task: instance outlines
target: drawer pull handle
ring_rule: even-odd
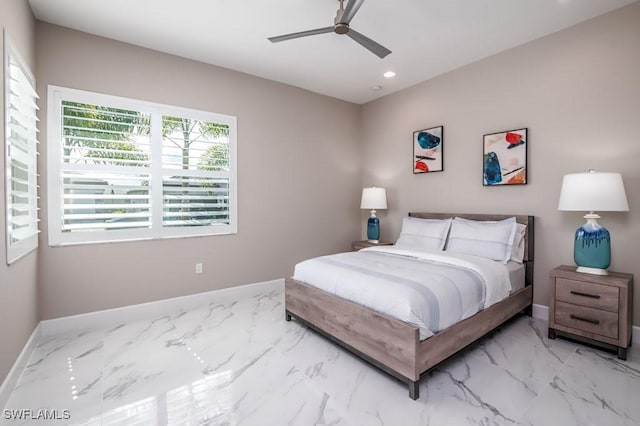
[[[571,314],[570,317],[572,319],[587,322],[595,325],[599,325],[600,321],[598,320],[597,320],[586,318],[581,317]]]
[[[590,294],[571,290],[573,291],[570,291],[571,294],[581,296],[596,299],[598,299],[602,296],[598,295]]]

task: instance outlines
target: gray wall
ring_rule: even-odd
[[[5,222],[6,224],[4,174],[0,179],[0,382],[1,384],[36,325],[38,320],[37,303],[37,255],[36,250],[9,266],[6,265]],[[1,0],[0,5],[0,27],[4,28],[15,46],[31,70],[35,70],[34,19],[27,2],[23,0]],[[0,158],[0,170],[4,170],[5,165],[4,142],[4,125],[0,125],[0,144],[2,148]],[[4,90],[1,90],[0,115],[4,123]],[[4,34],[0,32],[0,46],[4,46]],[[2,67],[2,81],[0,85],[4,86],[4,67]]]
[[[640,234],[640,2],[451,72],[403,91],[366,104],[362,109],[363,184],[385,186],[388,190],[389,210],[381,214],[382,239],[397,239],[402,216],[411,211],[461,212],[530,214],[536,216],[535,303],[549,305],[549,270],[560,264],[573,264],[573,232],[583,222],[582,213],[556,211],[562,176],[567,173],[585,171],[589,169],[620,172],[623,176],[630,205],[630,213],[602,213],[601,222],[612,232],[612,270],[628,272],[640,277],[637,247]],[[522,127],[529,127],[529,182],[526,186],[498,187],[482,187],[482,134]],[[444,172],[419,175],[412,175],[412,131],[444,124]],[[640,324],[640,291],[635,291],[635,325]]]
[[[291,274],[295,263],[307,257],[347,250],[359,231],[360,162],[359,157],[359,106],[278,83],[44,23],[38,21],[36,43],[38,91],[42,95],[41,114],[42,141],[46,141],[46,93],[48,84],[57,85],[232,115],[238,118],[238,233],[234,235],[51,248],[46,243],[46,220],[42,226],[45,238],[40,251],[39,269],[43,272],[40,282],[40,306],[41,320],[280,278]],[[41,175],[46,176],[46,143],[43,143],[40,167]],[[195,262],[204,263],[204,272],[201,276],[194,273]],[[47,204],[42,199],[42,218],[47,218]],[[48,186],[43,179],[42,186],[45,192]]]

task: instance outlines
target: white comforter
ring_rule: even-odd
[[[424,339],[496,303],[509,295],[511,285],[507,268],[498,262],[474,256],[455,254],[440,251],[434,252],[407,250],[392,246],[371,247],[357,252],[343,253],[311,259],[297,264],[294,271],[294,278],[325,291],[360,304],[387,315],[418,326],[420,330],[420,338]]]

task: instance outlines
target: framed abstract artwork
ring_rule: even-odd
[[[510,185],[523,185],[527,183],[527,147],[528,143],[527,132],[527,128],[522,129],[506,131],[484,135],[483,142],[483,186]]]
[[[413,134],[413,174],[443,171],[443,126],[439,126],[431,128],[415,131]]]

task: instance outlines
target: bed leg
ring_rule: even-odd
[[[419,397],[419,382],[409,380],[408,384],[409,388],[409,395],[412,400],[417,400]]]
[[[523,312],[524,315],[531,317],[533,316],[533,305],[530,305],[524,309]]]
[[[292,318],[288,311],[285,311],[285,321],[291,321]]]

